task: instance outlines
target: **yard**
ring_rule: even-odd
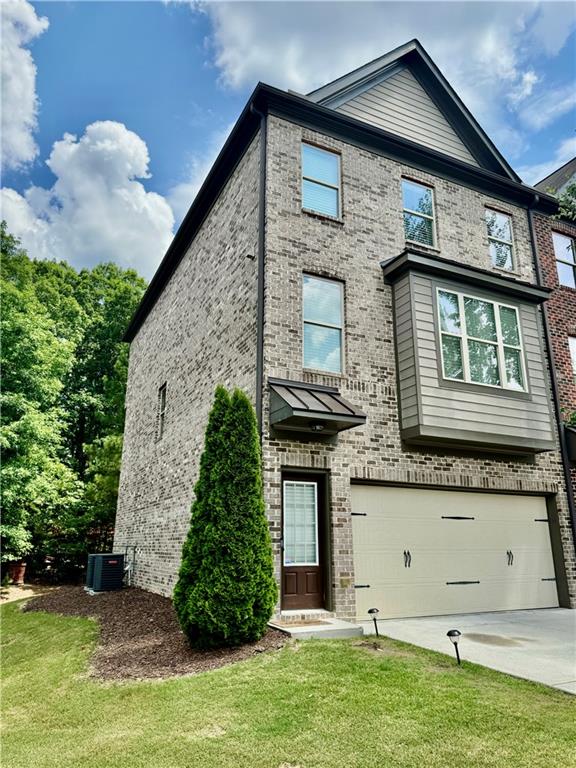
[[[530,766],[576,765],[574,750],[575,703],[571,696],[465,663],[460,669],[451,658],[387,640],[307,641],[255,654],[247,660],[200,674],[161,680],[106,682],[89,675],[90,658],[98,641],[98,625],[90,619],[20,611],[21,602],[2,607],[3,673],[3,765],[12,768],[102,768],[119,766],[165,768],[340,768],[381,766],[418,767]]]

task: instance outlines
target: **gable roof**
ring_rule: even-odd
[[[576,178],[576,156],[557,169],[533,186],[540,191],[547,192],[551,189],[556,194]]]
[[[459,159],[478,165],[515,181],[521,181],[517,175],[452,88],[418,40],[415,39],[341,77],[309,93],[306,97],[318,104],[351,114],[367,116],[367,103],[373,97],[381,99],[386,108],[378,114],[378,125],[387,128],[386,115],[388,108],[402,110],[406,122],[402,129],[400,120],[396,122],[396,129],[415,141],[430,146],[432,141],[418,125],[429,126],[430,117],[436,117],[436,121],[442,134],[440,146],[444,146]],[[404,86],[412,89],[412,95],[418,103],[400,105],[396,94],[392,93],[391,78],[397,80],[403,71],[408,71],[404,77],[416,82],[405,82]],[[420,117],[418,111],[423,108],[430,111],[430,115]],[[373,113],[368,120],[375,122]],[[418,94],[418,88],[425,92]]]

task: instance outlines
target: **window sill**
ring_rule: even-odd
[[[420,249],[431,252],[439,254],[442,250],[436,246],[432,246],[424,244],[419,242],[406,239],[405,242],[407,246],[414,246]]]
[[[516,277],[520,279],[523,277],[517,270],[511,269],[502,268],[492,264],[492,269],[499,274]]]
[[[342,217],[335,217],[325,214],[320,213],[309,209],[302,208],[302,213],[303,213],[312,218],[331,223],[343,226],[344,222]]]

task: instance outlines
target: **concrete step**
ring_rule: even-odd
[[[308,639],[312,638],[329,639],[343,639],[356,637],[364,635],[362,627],[356,624],[336,618],[331,617],[329,618],[324,618],[315,623],[314,620],[303,623],[285,622],[281,619],[274,619],[269,622],[269,626],[279,630],[297,639]]]

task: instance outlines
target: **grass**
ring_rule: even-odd
[[[225,668],[195,676],[152,682],[102,684],[87,676],[89,656],[97,640],[97,626],[90,620],[37,613],[21,613],[17,603],[2,607],[3,665],[3,765],[12,768],[116,768],[120,765],[150,768],[372,768],[415,768],[497,766],[531,767],[576,766],[574,743],[575,702],[568,695],[466,663],[459,669],[449,657],[382,639],[378,651],[351,641],[308,641]]]

